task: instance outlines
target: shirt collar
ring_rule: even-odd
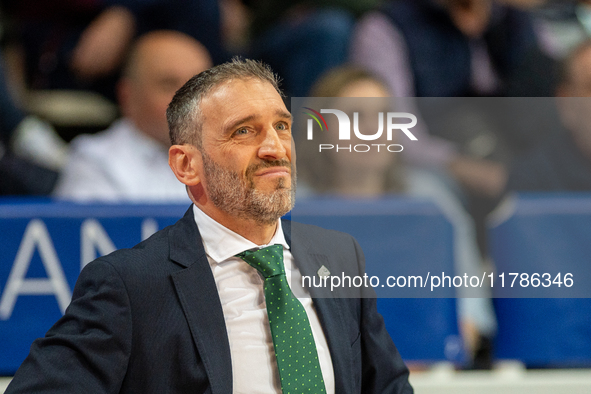
[[[282,228],[281,220],[278,219],[278,223],[276,231],[269,243],[266,245],[258,245],[220,224],[206,214],[195,205],[193,205],[194,218],[202,238],[205,251],[208,256],[218,264],[238,254],[247,250],[264,248],[270,245],[281,244],[285,250],[290,248],[286,241]]]

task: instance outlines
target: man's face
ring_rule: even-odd
[[[247,219],[266,224],[272,224],[293,207],[295,190],[295,166],[292,162],[291,150],[292,146],[291,125],[292,119],[280,96],[270,83],[254,79],[228,81],[217,88],[203,99],[201,104],[202,130],[203,187],[208,198],[218,210],[234,218]]]
[[[176,91],[188,80],[195,75],[211,66],[211,62],[207,52],[189,39],[180,39],[172,37],[157,37],[143,44],[138,55],[137,65],[132,76],[124,81],[127,93],[122,104],[124,115],[131,119],[140,130],[166,146],[170,144],[166,117],[166,109]]]

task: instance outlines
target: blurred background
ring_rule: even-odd
[[[370,272],[388,251],[398,254],[399,264],[416,267],[427,261],[452,272],[565,272],[585,268],[589,264],[591,225],[591,0],[167,0],[0,0],[0,376],[0,391],[26,355],[31,341],[45,332],[62,313],[81,267],[97,256],[136,243],[179,218],[190,200],[167,166],[168,131],[164,112],[175,91],[195,74],[237,56],[263,60],[281,77],[287,103],[297,120],[302,108],[348,108],[351,113],[375,110],[409,112],[417,115],[416,142],[398,135],[404,151],[394,154],[315,155],[306,148],[305,126],[293,130],[298,156],[298,202],[292,218],[354,233],[365,251]],[[391,334],[412,371],[411,378],[417,393],[591,393],[591,301],[587,298],[501,298],[491,290],[455,299],[380,299],[379,306]],[[370,122],[360,127],[374,130],[378,125]],[[305,97],[322,100],[306,105]]]

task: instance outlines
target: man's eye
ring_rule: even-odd
[[[236,130],[234,134],[237,135],[244,135],[248,133],[248,129],[246,128],[241,128],[237,130]]]
[[[279,130],[288,130],[288,125],[282,122],[276,125],[276,128]]]

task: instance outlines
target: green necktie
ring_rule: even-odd
[[[264,278],[264,292],[266,301],[267,311],[283,393],[326,393],[312,331],[305,309],[297,298],[293,295],[286,278],[283,261],[283,246],[278,244],[254,251],[247,251],[237,255],[260,272]]]

